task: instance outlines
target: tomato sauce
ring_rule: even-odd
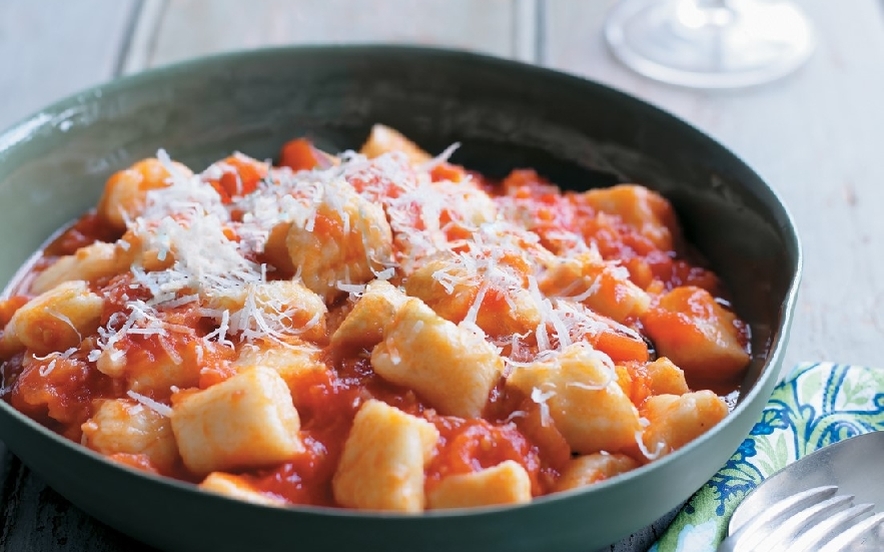
[[[369,351],[336,349],[322,342],[324,369],[307,370],[288,383],[300,420],[302,450],[278,466],[237,472],[256,490],[295,504],[337,506],[331,483],[356,413],[367,400],[377,399],[433,424],[439,432],[435,453],[426,470],[426,491],[431,491],[447,476],[476,472],[512,459],[528,472],[533,497],[549,493],[573,456],[567,441],[532,399],[504,385],[505,377],[493,389],[483,418],[471,419],[441,415],[413,391],[387,382],[372,369]],[[654,297],[647,312],[586,337],[590,344],[617,364],[617,378],[632,402],[639,407],[652,393],[645,366],[658,352],[646,334],[646,326],[686,335],[695,330],[695,318],[718,316],[696,301],[673,311],[660,296],[689,285],[720,299],[725,294],[720,281],[682,241],[676,229],[663,232],[671,214],[660,210],[660,224],[653,232],[625,216],[600,210],[581,194],[563,193],[532,170],[516,170],[498,184],[443,161],[429,171],[433,181],[465,182],[474,179],[494,198],[524,212],[543,246],[555,253],[567,248],[562,236],[573,234],[595,245],[603,260],[617,259],[628,272],[631,282]],[[101,400],[125,398],[133,382],[162,378],[166,370],[184,385],[147,385],[143,395],[151,400],[175,403],[175,395],[209,388],[237,374],[233,344],[208,344],[204,338],[219,329],[199,307],[192,305],[166,311],[163,332],[125,335],[114,347],[126,356],[121,376],[113,377],[99,371],[90,352],[104,335],[85,336],[80,348],[40,358],[18,352],[2,356],[0,396],[18,410],[74,441],[81,440],[81,425],[90,418]],[[47,244],[32,272],[38,272],[59,258],[98,241],[113,242],[121,235],[91,211]],[[133,300],[151,301],[151,292],[128,272],[90,284],[105,299],[100,326],[114,331],[124,323],[120,315]],[[254,191],[268,174],[264,165],[234,156],[222,162],[233,169],[208,182],[227,204]],[[301,138],[283,146],[280,164],[298,171],[330,167],[337,161]],[[0,299],[0,326],[5,327],[31,297],[24,293]],[[395,196],[396,188],[368,172],[354,175],[351,181],[356,190],[377,189]],[[115,453],[109,458],[128,466],[157,474],[161,471],[143,454]],[[340,237],[343,231],[340,222],[318,212],[314,220],[316,235]],[[506,297],[493,291],[485,295],[483,307],[497,313],[508,308]],[[742,347],[748,348],[749,331],[744,322],[732,317]],[[735,371],[723,375],[703,374],[719,384],[732,385]],[[468,238],[463,228],[447,227],[449,240]],[[330,305],[329,320],[342,319],[340,303]],[[173,475],[186,480],[199,480],[178,465]],[[287,277],[293,267],[284,267],[274,278]],[[415,228],[423,225],[416,211]],[[265,251],[258,259],[274,258]]]

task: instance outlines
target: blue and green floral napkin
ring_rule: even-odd
[[[725,535],[731,514],[744,497],[766,478],[795,460],[820,448],[847,438],[874,431],[884,430],[884,369],[823,363],[799,365],[775,388],[759,422],[754,426],[749,436],[720,471],[692,497],[649,552],[714,552]]]

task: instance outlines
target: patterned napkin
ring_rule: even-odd
[[[716,475],[692,497],[649,552],[714,552],[725,536],[730,516],[743,497],[768,476],[801,457],[825,446],[853,436],[884,429],[884,370],[828,363],[800,364],[775,389],[759,421],[734,455]]]

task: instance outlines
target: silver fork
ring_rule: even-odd
[[[729,537],[718,547],[718,552],[782,551],[795,552],[851,552],[884,550],[884,513],[871,514],[872,504],[853,505],[853,496],[836,495],[837,487],[830,485],[810,489],[787,497],[771,504],[737,526],[729,528]]]

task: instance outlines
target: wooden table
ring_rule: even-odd
[[[466,48],[561,69],[611,84],[676,114],[718,139],[755,168],[779,193],[795,217],[805,252],[805,271],[785,366],[804,360],[826,360],[884,366],[878,355],[884,328],[884,217],[878,209],[884,202],[884,20],[877,0],[807,0],[801,3],[817,25],[818,48],[807,66],[781,82],[746,90],[722,92],[693,91],[655,83],[631,73],[611,58],[601,38],[601,26],[612,0],[374,0],[366,3],[353,0],[265,0],[246,2],[231,0],[57,0],[34,2],[7,0],[0,2],[0,127],[5,127],[54,100],[116,76],[207,53],[273,44],[336,42],[405,42]],[[86,516],[45,486],[0,445],[1,520],[0,552],[83,550],[98,552],[147,549]],[[645,550],[654,535],[650,531],[611,550]]]

